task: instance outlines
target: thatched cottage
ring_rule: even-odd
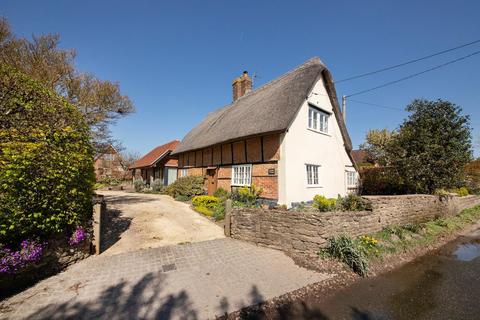
[[[255,185],[263,188],[262,197],[276,203],[290,206],[294,203],[311,200],[317,194],[333,197],[344,195],[357,187],[357,172],[351,154],[351,143],[338,102],[331,74],[319,58],[313,58],[293,70],[270,82],[252,91],[252,81],[247,72],[233,81],[233,102],[229,105],[212,112],[198,125],[189,132],[172,153],[178,157],[178,176],[195,175],[205,175],[205,189],[210,195],[219,187],[229,190],[241,186]]]

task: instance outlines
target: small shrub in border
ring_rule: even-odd
[[[322,212],[332,211],[335,210],[336,206],[337,200],[333,198],[328,199],[324,196],[320,195],[316,195],[313,200],[313,207],[317,209]]]
[[[138,192],[142,191],[145,187],[145,181],[144,183],[143,179],[139,178],[137,179],[135,179],[133,183],[135,191]]]
[[[200,195],[202,196],[195,196],[192,200],[192,205],[195,207],[203,206],[211,209],[215,207],[220,203],[220,199],[216,197],[212,196],[204,195]]]
[[[341,236],[335,237],[328,239],[328,244],[326,248],[321,251],[323,253],[329,256],[337,259],[348,265],[353,271],[357,273],[363,277],[367,275],[368,269],[368,262],[364,252],[354,240],[347,236],[343,235]]]
[[[201,176],[190,176],[186,177],[182,177],[178,179],[173,183],[168,186],[165,190],[166,194],[170,195],[177,200],[183,201],[187,201],[191,199],[191,198],[195,196],[204,194],[204,188],[203,190],[204,182],[204,178]]]

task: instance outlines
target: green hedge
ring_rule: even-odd
[[[38,238],[45,239],[55,233],[70,232],[75,226],[85,224],[91,216],[91,199],[94,181],[93,160],[93,152],[89,139],[89,129],[79,111],[62,98],[24,75],[5,65],[0,65],[0,227],[0,244],[14,244],[24,239]]]
[[[168,186],[165,191],[167,194],[178,200],[187,201],[191,199],[191,198],[195,196],[204,194],[204,188],[203,190],[204,182],[204,178],[201,176],[190,176],[184,177],[179,178],[173,183]]]

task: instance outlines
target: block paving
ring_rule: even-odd
[[[300,267],[280,251],[256,246],[242,241],[225,238],[189,244],[170,246],[148,249],[108,256],[92,256],[72,266],[63,272],[40,282],[34,286],[0,303],[0,319],[213,319],[217,316],[260,302],[326,279],[329,275],[315,272]]]

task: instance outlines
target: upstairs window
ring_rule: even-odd
[[[318,109],[313,107],[309,107],[308,128],[313,130],[316,131],[324,133],[328,133],[328,120],[330,116],[328,113],[321,111]]]
[[[114,159],[114,154],[110,154],[106,153],[108,154],[104,154],[104,159],[107,161],[113,161]]]
[[[352,171],[347,171],[346,173],[347,187],[356,187],[357,185],[357,173]]]
[[[319,184],[319,165],[314,165],[308,164],[306,165],[307,181],[307,185],[310,186],[318,186]]]
[[[251,164],[247,164],[245,165],[238,165],[232,166],[232,185],[237,186],[250,186],[251,184],[252,165]]]

